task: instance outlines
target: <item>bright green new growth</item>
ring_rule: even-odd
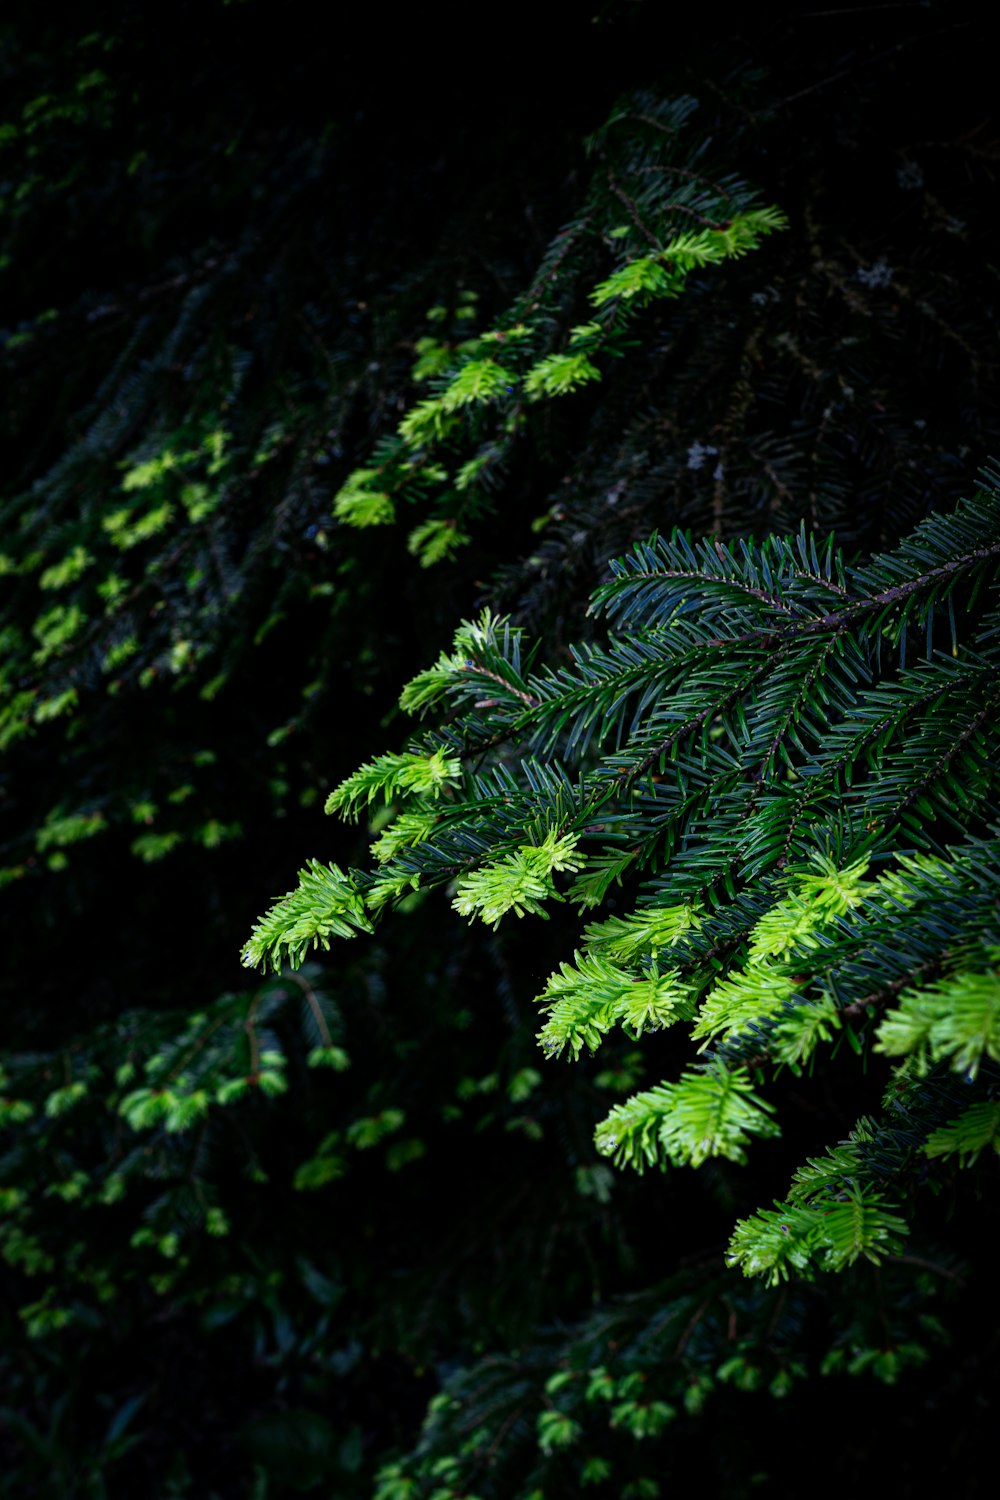
[[[415,794],[439,797],[447,785],[456,783],[460,776],[460,763],[455,757],[447,758],[441,749],[428,756],[415,754],[385,755],[362,767],[332,792],[327,799],[325,809],[328,813],[336,812],[355,820],[380,794],[388,805],[395,797]]]
[[[547,900],[562,900],[552,879],[553,873],[576,870],[581,866],[576,854],[577,839],[570,835],[559,836],[552,830],[539,845],[525,844],[496,863],[459,879],[453,907],[462,915],[479,917],[496,928],[503,916],[512,910],[520,917],[528,913],[544,917],[548,915],[542,903]]]
[[[600,373],[584,352],[568,352],[561,354],[552,354],[541,360],[528,371],[524,379],[524,391],[529,400],[536,400],[546,396],[556,396],[566,394],[587,382],[600,380]]]
[[[546,916],[553,900],[589,910],[628,885],[626,910],[592,921],[538,998],[546,1017],[538,1039],[548,1055],[576,1058],[619,1026],[633,1041],[669,1025],[686,1027],[705,1060],[616,1106],[596,1130],[597,1149],[621,1166],[699,1165],[714,1155],[742,1163],[752,1139],[778,1133],[772,1107],[758,1093],[770,1070],[810,1068],[824,1046],[875,1047],[899,1062],[890,1087],[892,1110],[796,1174],[787,1203],[740,1222],[731,1249],[732,1263],[772,1279],[891,1254],[907,1226],[892,1204],[905,1198],[914,1170],[911,1142],[923,1142],[922,1162],[948,1153],[968,1162],[995,1139],[1000,1026],[996,913],[1000,882],[994,778],[999,761],[1000,632],[989,589],[1000,572],[1000,486],[988,475],[984,492],[949,516],[931,516],[893,553],[856,567],[809,537],[695,546],[681,533],[636,545],[591,603],[610,622],[606,640],[573,647],[568,665],[538,666],[519,629],[487,612],[457,630],[453,648],[403,690],[402,705],[412,713],[441,712],[442,726],[360,769],[331,796],[327,807],[354,818],[380,796],[403,808],[373,844],[378,874],[356,873],[320,906],[302,889],[263,920],[245,954],[247,963],[290,958],[332,914],[349,934],[416,888],[449,887],[458,913],[498,925],[507,914]],[[954,610],[956,591],[979,606]]]
[[[898,1253],[909,1226],[878,1197],[847,1185],[835,1198],[823,1200],[820,1206],[783,1205],[774,1210],[764,1210],[738,1224],[729,1245],[728,1264],[740,1266],[747,1275],[760,1275],[773,1285],[793,1274],[804,1275],[816,1270],[841,1271],[862,1257],[876,1264],[886,1255]]]
[[[559,972],[551,976],[538,1000],[549,1011],[547,1024],[539,1034],[539,1042],[549,1055],[558,1056],[567,1048],[575,1059],[584,1047],[595,1051],[606,1033],[617,1024],[636,1039],[644,1031],[656,1031],[680,1017],[689,1017],[691,1008],[689,989],[680,979],[678,971],[636,973],[617,964],[599,953],[585,954],[576,953],[574,965],[561,964]]]
[[[689,97],[666,102],[624,100],[590,143],[595,161],[584,204],[575,218],[558,233],[528,289],[484,330],[469,337],[477,306],[460,294],[448,328],[449,308],[437,304],[426,313],[436,332],[417,339],[411,377],[424,391],[398,422],[395,435],[381,439],[369,459],[347,477],[333,500],[336,519],[361,528],[394,522],[403,506],[432,506],[432,513],[411,530],[407,547],[426,566],[451,556],[471,538],[470,521],[492,504],[491,496],[540,402],[562,398],[601,381],[627,349],[626,331],[638,313],[654,302],[680,297],[690,276],[746,254],[788,223],[779,209],[761,204],[747,183],[703,168],[704,142],[688,127],[696,105]],[[568,305],[588,320],[566,326]],[[699,225],[678,233],[678,216]],[[622,223],[622,202],[628,204],[629,222]]]
[[[769,1210],[762,1210],[737,1225],[729,1247],[728,1261],[750,1274],[762,1275],[773,1285],[793,1274],[801,1275],[816,1269],[839,1271],[862,1257],[876,1264],[887,1254],[897,1253],[908,1230],[907,1223],[884,1202],[876,1187],[866,1182],[864,1148],[876,1140],[877,1132],[868,1121],[861,1120],[849,1140],[828,1151],[822,1158],[810,1160],[796,1172],[786,1201]]]
[[[300,873],[298,886],[277,902],[255,927],[242,953],[244,966],[280,969],[283,958],[294,967],[301,965],[312,949],[329,947],[331,937],[353,937],[360,931],[371,932],[373,927],[365,914],[361,894],[336,865],[325,866],[319,861],[311,859]]]
[[[746,1159],[746,1147],[751,1136],[766,1137],[779,1135],[779,1126],[770,1118],[771,1108],[755,1094],[745,1069],[729,1070],[717,1066],[703,1073],[687,1073],[675,1084],[662,1084],[615,1107],[597,1129],[595,1140],[599,1153],[612,1157],[618,1165],[631,1165],[641,1172],[646,1165],[700,1166],[710,1157],[721,1156],[742,1164]]]
[[[990,1147],[1000,1155],[1000,1100],[995,1100],[971,1106],[957,1119],[933,1132],[927,1141],[924,1150],[929,1157],[939,1157],[957,1154],[963,1165],[972,1165],[983,1150]]]
[[[982,973],[961,973],[926,988],[909,991],[902,996],[899,1006],[885,1018],[878,1031],[877,1049],[890,1056],[911,1056],[914,1069],[924,1075],[932,1064],[946,1059],[952,1068],[974,1080],[985,1058],[1000,1061],[1000,946],[987,949],[983,956],[993,967]]]

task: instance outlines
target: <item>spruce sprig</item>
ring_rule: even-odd
[[[898,1082],[956,1070],[992,1097],[992,1064],[1000,1059],[997,905],[1000,637],[990,599],[1000,573],[1000,479],[987,473],[982,492],[950,515],[929,517],[893,551],[857,565],[809,534],[727,544],[674,533],[637,544],[596,591],[590,609],[611,628],[552,665],[512,622],[487,612],[459,628],[452,649],[402,691],[407,711],[436,716],[401,754],[382,756],[351,776],[328,798],[328,809],[355,818],[379,796],[397,811],[374,845],[378,873],[353,872],[350,883],[304,885],[259,924],[245,962],[293,960],[313,941],[359,930],[415,888],[450,887],[459,914],[497,926],[507,916],[547,916],[554,901],[598,909],[617,885],[628,886],[634,906],[592,921],[538,997],[545,1016],[538,1040],[550,1057],[596,1049],[613,1027],[635,1040],[667,1025],[684,1026],[706,1056],[680,1076],[627,1098],[597,1127],[597,1149],[621,1166],[699,1165],[713,1155],[742,1163],[752,1138],[775,1135],[780,1125],[758,1090],[770,1070],[812,1068],[826,1048],[875,1046],[896,1061]],[[900,1215],[915,1157],[891,1133],[875,1155],[861,1125],[860,1145],[833,1147],[834,1189],[817,1189],[815,1164],[794,1182],[788,1204],[742,1221],[732,1242],[732,1262],[770,1279],[892,1254],[906,1228]],[[977,1115],[951,1139],[931,1095],[902,1091],[891,1103],[925,1162],[947,1152],[969,1161],[991,1137]]]

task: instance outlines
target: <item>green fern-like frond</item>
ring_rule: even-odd
[[[399,814],[371,845],[372,855],[378,863],[383,864],[404,849],[415,847],[430,835],[437,820],[437,813],[431,809],[413,809]]]
[[[474,916],[496,927],[504,915],[513,910],[519,917],[529,913],[546,917],[545,901],[562,899],[554,886],[553,873],[579,869],[575,837],[551,832],[538,844],[524,845],[495,863],[486,865],[459,880],[453,906],[462,916]]]
[[[359,528],[390,524],[395,518],[396,512],[395,503],[387,493],[358,485],[341,488],[334,500],[334,515],[340,520]]]
[[[407,550],[420,561],[421,566],[427,567],[452,556],[471,541],[470,534],[458,526],[453,518],[430,517],[412,530],[407,539]]]
[[[255,926],[241,956],[245,967],[279,970],[284,961],[295,967],[301,965],[312,949],[329,947],[331,937],[353,938],[359,931],[371,933],[371,925],[365,913],[361,893],[336,865],[324,866],[320,861],[312,860],[299,873],[299,882],[295,889],[279,900]]]
[[[395,797],[415,794],[436,797],[461,777],[461,766],[456,758],[446,756],[440,748],[427,757],[416,754],[386,754],[360,768],[336,788],[327,799],[325,811],[356,819],[380,795],[387,804]]]
[[[600,372],[582,351],[547,355],[527,372],[524,379],[524,391],[529,400],[535,400],[545,396],[561,396],[587,383],[601,380]]]
[[[696,905],[685,903],[672,907],[656,905],[644,906],[624,917],[614,916],[588,926],[585,931],[588,947],[614,960],[628,962],[671,946],[685,936],[695,933],[701,924]]]
[[[447,413],[456,411],[463,407],[492,401],[513,388],[515,377],[512,372],[492,358],[468,361],[447,384],[439,399],[442,410]]]
[[[641,256],[629,261],[596,286],[589,297],[595,308],[617,299],[647,301],[652,299],[679,295],[683,280],[662,256]]]
[[[672,1164],[697,1167],[711,1157],[720,1156],[742,1163],[746,1160],[746,1147],[752,1136],[765,1137],[779,1135],[779,1127],[771,1117],[774,1110],[754,1093],[750,1077],[742,1070],[730,1071],[717,1067],[709,1071],[685,1073],[675,1084],[663,1084],[638,1094],[614,1108],[598,1128],[594,1138],[599,1152],[640,1171],[647,1165]]]
[[[622,967],[601,953],[576,954],[573,966],[565,963],[550,978],[537,1001],[549,1014],[538,1039],[548,1055],[559,1055],[567,1048],[575,1058],[585,1046],[594,1051],[607,1031],[620,1024],[630,1036],[637,1037],[644,1031],[658,1030],[682,1016],[689,1016],[692,1006],[688,987],[680,981],[677,971],[639,973]]]
[[[990,1148],[1000,1155],[1000,1100],[994,1099],[972,1105],[957,1118],[940,1127],[929,1136],[924,1148],[926,1155],[931,1158],[957,1155],[962,1166],[972,1166],[984,1149]]]
[[[873,1192],[852,1188],[822,1208],[792,1204],[780,1205],[774,1210],[763,1210],[737,1224],[727,1252],[728,1265],[739,1266],[747,1276],[760,1276],[773,1286],[793,1275],[809,1275],[817,1270],[840,1271],[862,1258],[877,1264],[887,1255],[898,1254],[909,1226]]]
[[[984,1059],[1000,1060],[1000,948],[991,948],[983,955],[991,967],[983,972],[961,972],[932,986],[911,991],[903,996],[897,1009],[888,1014],[879,1028],[877,1048],[889,1056],[913,1056],[919,1067],[926,1068],[930,1061],[946,1060],[954,1070],[975,1077]]]
[[[714,987],[702,1004],[691,1037],[697,1040],[741,1032],[749,1025],[778,1014],[787,1007],[796,990],[795,978],[775,964],[748,964],[746,968]]]
[[[458,418],[454,409],[448,410],[437,397],[430,397],[417,402],[399,423],[398,430],[400,436],[408,447],[415,448],[442,441],[457,426]]]

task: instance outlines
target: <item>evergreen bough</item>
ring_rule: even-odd
[[[913,1182],[944,1154],[969,1162],[997,1138],[994,1093],[1000,1072],[1000,873],[996,795],[1000,690],[1000,476],[985,473],[981,492],[950,514],[931,516],[894,550],[854,563],[815,536],[695,543],[680,531],[637,544],[594,594],[589,612],[608,622],[605,638],[573,646],[554,664],[508,620],[488,613],[459,627],[453,648],[403,689],[402,706],[439,723],[359,770],[328,798],[328,812],[357,812],[383,792],[400,818],[374,844],[375,866],[330,884],[344,931],[363,907],[374,917],[415,890],[445,887],[461,915],[495,924],[511,914],[543,917],[563,901],[589,916],[577,949],[540,992],[541,1046],[550,1057],[596,1049],[615,1026],[633,1040],[670,1025],[686,1024],[695,1050],[682,1074],[617,1104],[596,1130],[597,1151],[623,1167],[698,1165],[716,1155],[743,1163],[750,1143],[780,1129],[762,1090],[777,1071],[805,1072],[829,1046],[892,1058],[882,1115],[798,1170],[786,1201],[740,1222],[729,1245],[730,1262],[772,1280],[897,1253],[906,1234]],[[243,952],[245,964],[295,962],[305,935],[325,943],[333,908],[305,882],[270,911]]]

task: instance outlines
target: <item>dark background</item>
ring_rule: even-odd
[[[824,229],[767,254],[778,278],[837,239],[935,273],[963,352],[936,355],[889,322],[875,397],[896,424],[837,456],[844,495],[827,518],[850,548],[885,544],[933,506],[969,491],[977,465],[1000,450],[991,234],[997,162],[990,52],[975,6],[863,6],[794,14],[755,7],[731,31],[727,13],[638,3],[545,10],[520,4],[459,15],[248,3],[82,6],[62,15],[22,5],[4,19],[3,95],[12,120],[34,99],[71,93],[91,51],[108,79],[105,100],[6,144],[0,164],[8,192],[0,315],[10,376],[3,420],[5,537],[58,534],[142,440],[213,400],[213,350],[249,350],[238,416],[247,454],[276,410],[287,411],[288,455],[235,491],[225,545],[234,576],[197,689],[221,662],[227,684],[217,700],[128,676],[110,702],[85,682],[80,734],[23,741],[10,750],[3,788],[4,860],[26,872],[5,890],[4,1050],[54,1059],[136,1007],[173,1015],[248,985],[237,955],[252,923],[308,856],[361,862],[365,832],[323,822],[322,797],[358,763],[405,737],[394,703],[401,683],[448,645],[455,622],[496,597],[556,643],[577,630],[581,603],[628,536],[552,542],[552,589],[540,596],[523,568],[537,519],[569,472],[585,471],[601,416],[585,407],[527,455],[459,562],[422,574],[395,534],[339,536],[328,523],[331,494],[402,404],[424,309],[471,281],[487,317],[510,301],[578,201],[586,169],[579,143],[627,88],[718,95],[730,129],[745,76],[771,101],[741,134],[739,169],[792,215],[808,200]],[[10,1495],[284,1495],[292,1485],[344,1497],[369,1493],[373,1468],[413,1442],[426,1401],[459,1366],[493,1349],[519,1349],[606,1299],[647,1289],[685,1265],[719,1261],[733,1218],[782,1192],[792,1166],[876,1104],[883,1078],[837,1059],[806,1101],[787,1080],[774,1097],[797,1123],[744,1174],[707,1168],[697,1181],[621,1180],[608,1204],[577,1190],[602,1096],[595,1062],[547,1074],[532,1136],[506,1086],[519,1070],[538,1065],[530,997],[573,944],[573,922],[479,936],[438,901],[328,970],[354,1066],[331,1086],[298,1064],[288,1098],[258,1107],[212,1144],[211,1178],[234,1229],[217,1241],[193,1229],[188,1277],[162,1296],[129,1236],[160,1197],[155,1183],[110,1210],[45,1210],[55,1285],[81,1252],[113,1271],[121,1294],[54,1337],[28,1339],[15,1315],[6,1319],[0,1435]],[[785,1402],[733,1394],[676,1440],[672,1470],[718,1495],[830,1493],[861,1476],[900,1495],[986,1492],[997,1320],[982,1204],[959,1186],[923,1205],[925,1242],[953,1266],[946,1341],[897,1387],[813,1379]],[[344,1180],[313,1194],[292,1190],[294,1171],[330,1129],[401,1104],[426,1153],[401,1171],[360,1152]],[[216,755],[183,810],[183,843],[161,862],[137,860],[126,803],[169,797],[206,747]],[[108,372],[123,362],[141,386],[121,441],[65,488],[55,470],[101,409]],[[50,807],[88,799],[106,809],[109,831],[50,870],[34,837]],[[939,141],[922,210],[887,195],[881,163]],[[137,664],[156,662],[176,603],[170,570],[146,583]],[[631,536],[680,520],[706,531],[697,494],[679,504],[661,484],[637,508]],[[818,292],[802,316],[801,341],[842,331],[844,307]],[[973,226],[935,261],[932,190]],[[816,1304],[800,1334],[804,1359],[821,1358],[839,1314]],[[650,378],[651,404],[701,348],[696,327]],[[785,386],[774,404],[792,442],[817,414]],[[206,293],[172,361],[156,364],[196,285]],[[94,1162],[107,1150],[97,1110],[72,1147]],[[211,851],[195,835],[209,816],[241,833]],[[733,534],[767,525],[752,497],[726,520]],[[129,1450],[112,1454],[107,1433],[131,1401]],[[17,1266],[5,1272],[13,1305],[38,1293]],[[644,1049],[650,1079],[673,1064],[664,1042]],[[7,618],[29,618],[26,593],[13,586]],[[33,1171],[52,1173],[55,1145],[42,1140]],[[892,488],[912,441],[916,479]],[[725,294],[742,306],[753,283],[734,278]],[[721,388],[734,377],[721,355],[711,380]],[[771,524],[798,526],[794,503]]]

